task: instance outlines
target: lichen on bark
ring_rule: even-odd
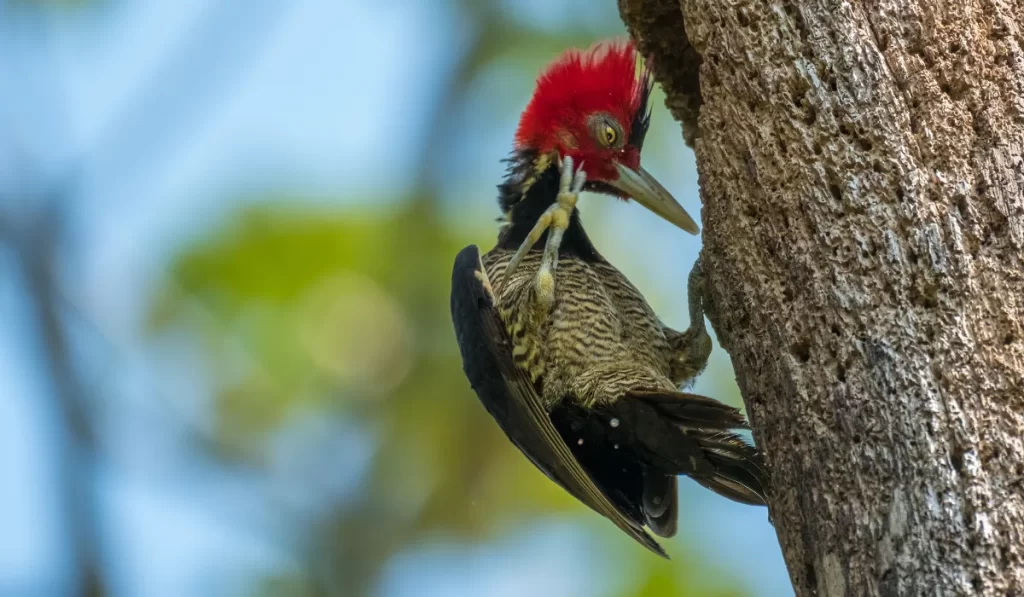
[[[722,346],[730,354],[758,442],[772,465],[775,487],[771,511],[797,595],[1024,595],[1024,4],[1013,0],[619,0],[620,14],[666,90],[667,102],[695,150],[703,200],[704,258],[710,296],[709,317]]]

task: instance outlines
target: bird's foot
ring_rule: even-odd
[[[690,316],[690,328],[693,332],[693,337],[689,347],[691,362],[695,363],[697,369],[702,370],[707,364],[712,348],[712,342],[706,328],[704,307],[706,294],[705,279],[703,269],[702,256],[699,256],[691,270],[688,279],[688,296]]]
[[[549,306],[554,300],[554,279],[553,274],[558,262],[558,251],[565,231],[568,227],[572,213],[578,200],[578,196],[586,181],[586,175],[580,163],[580,168],[573,172],[572,158],[567,156],[563,161],[559,192],[556,202],[549,209],[552,213],[551,230],[548,237],[535,283],[538,300]]]
[[[712,349],[712,342],[706,328],[704,307],[706,292],[701,256],[691,270],[688,280],[688,295],[690,326],[680,337],[680,341],[674,344],[677,351],[679,378],[690,380],[698,375],[707,365]]]
[[[574,169],[572,157],[566,156],[562,161],[559,191],[555,202],[543,213],[506,268],[503,276],[502,287],[506,284],[523,259],[545,232],[550,229],[539,270],[535,279],[535,288],[539,301],[549,304],[554,301],[554,280],[553,275],[558,259],[558,252],[565,230],[569,227],[570,218],[586,180],[586,175],[580,163],[580,169]]]

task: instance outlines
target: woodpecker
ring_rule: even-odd
[[[765,505],[769,479],[758,451],[735,432],[748,427],[741,412],[713,399],[679,391],[705,368],[712,347],[703,316],[703,279],[699,259],[689,277],[691,327],[681,333],[663,325],[636,287],[599,253],[585,233],[576,205],[579,192],[587,190],[637,202],[684,230],[697,234],[697,225],[666,189],[640,166],[640,154],[650,120],[649,98],[654,80],[645,68],[637,72],[638,56],[631,42],[605,42],[584,50],[569,49],[543,71],[518,126],[506,176],[498,188],[498,202],[503,214],[496,246],[481,257],[475,244],[464,248],[456,258],[452,275],[451,312],[465,372],[476,394],[512,442],[548,477],[657,555],[668,556],[647,530],[663,538],[676,534],[678,507],[676,475],[686,475],[721,495],[746,504]]]

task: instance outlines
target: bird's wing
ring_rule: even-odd
[[[586,505],[612,521],[618,527],[654,553],[667,557],[663,549],[644,529],[617,509],[578,462],[553,425],[529,376],[513,360],[511,343],[499,314],[494,305],[494,297],[481,262],[478,247],[471,245],[462,250],[456,258],[452,277],[451,312],[466,375],[481,401],[509,438],[541,471]]]

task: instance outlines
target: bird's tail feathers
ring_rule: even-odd
[[[767,492],[768,476],[759,453],[754,453],[738,458],[733,455],[722,455],[715,451],[705,453],[715,472],[709,476],[693,476],[694,480],[703,486],[725,497],[738,502],[751,505],[767,505]]]
[[[749,429],[747,422],[740,410],[708,397],[682,392],[659,392],[637,391],[629,394],[648,403],[667,418],[682,426],[689,428],[718,429]]]
[[[700,484],[723,496],[741,503],[766,506],[770,480],[770,476],[759,451],[733,430],[748,429],[747,421],[739,410],[707,397],[677,392],[632,392],[630,398],[642,400],[650,409],[634,404],[633,412],[647,423],[641,427],[646,431],[638,439],[645,444],[652,464],[664,473],[688,475]],[[655,414],[660,423],[655,423],[650,415]]]

